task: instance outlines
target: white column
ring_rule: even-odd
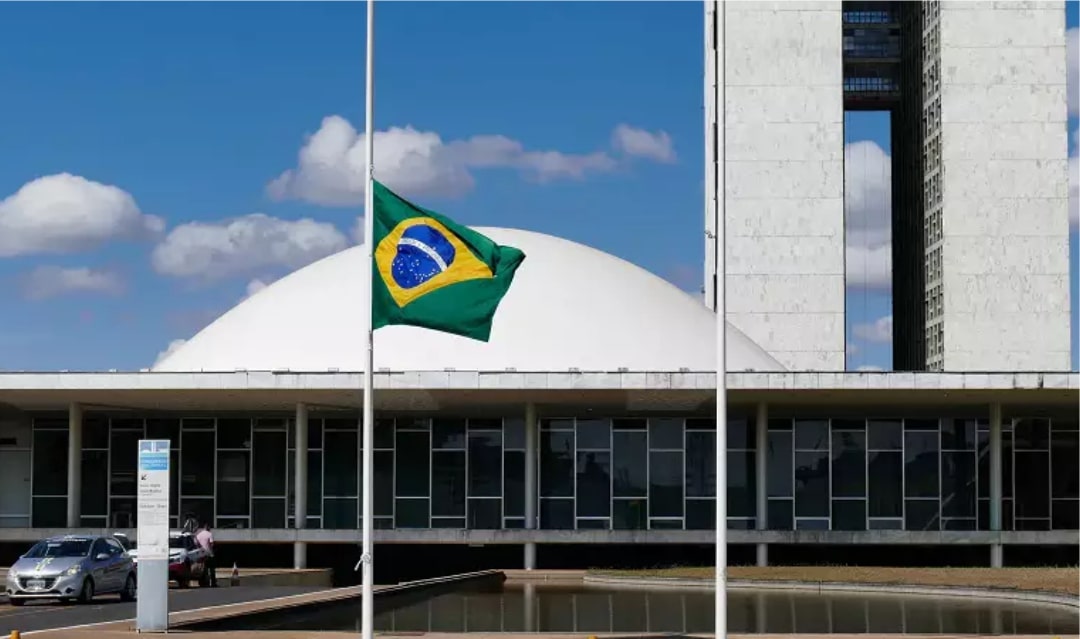
[[[525,459],[525,528],[531,530],[537,529],[537,490],[538,424],[536,408],[532,402],[526,405],[525,426],[526,446]],[[536,542],[526,542],[524,550],[524,566],[526,570],[533,570],[536,566]]]
[[[990,529],[999,533],[1002,529],[1002,411],[1000,403],[991,404],[990,411],[989,451],[990,457],[990,470],[989,507]],[[1003,567],[1003,548],[999,540],[991,545],[991,567]]]
[[[300,403],[296,404],[295,424],[294,481],[294,529],[301,530],[306,527],[307,498],[308,424],[308,412],[306,404]],[[295,541],[294,546],[294,569],[302,569],[307,567],[306,541]]]
[[[757,407],[755,422],[755,460],[756,482],[756,527],[758,531],[764,531],[768,529],[767,507],[767,455],[768,441],[767,437],[768,415],[768,408],[766,403],[762,402]],[[756,546],[757,566],[768,566],[768,544],[759,541]]]
[[[67,525],[68,529],[81,527],[81,462],[83,418],[81,406],[73,402],[69,407],[69,432],[67,488]],[[133,456],[138,454],[135,449],[127,452]]]

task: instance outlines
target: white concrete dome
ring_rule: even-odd
[[[571,241],[539,233],[501,228],[476,228],[497,243],[520,248],[527,256],[496,314],[489,343],[416,327],[391,325],[375,331],[375,368],[396,371],[570,371],[641,371],[662,372],[715,370],[715,315],[698,300],[664,280],[622,259]],[[156,365],[153,370],[175,372],[257,370],[289,370],[294,372],[363,371],[365,358],[362,288],[365,250],[355,246],[307,266],[270,285],[234,307]],[[783,367],[739,330],[727,324],[729,371],[781,371]]]

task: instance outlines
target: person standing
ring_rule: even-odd
[[[214,554],[214,541],[211,529],[211,525],[207,522],[205,522],[196,534],[196,541],[206,554],[205,565],[205,569],[207,576],[207,584],[214,589],[218,586],[216,576],[216,562]]]

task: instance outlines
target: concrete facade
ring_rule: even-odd
[[[724,109],[716,109],[715,76],[707,79],[707,131],[724,131],[724,136],[710,135],[710,158],[724,157],[727,319],[790,370],[844,370],[843,120],[841,2],[741,2],[722,5],[726,26],[721,32],[708,28],[716,24],[716,10],[707,2],[707,69],[724,64]],[[706,303],[716,308],[717,207],[714,201],[706,217]],[[715,198],[716,178],[710,174],[706,190]]]

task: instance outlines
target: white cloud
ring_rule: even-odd
[[[671,138],[665,131],[658,131],[654,133],[625,124],[619,124],[615,129],[612,135],[612,148],[629,156],[639,157],[665,163],[675,162],[676,157]]]
[[[214,223],[192,222],[174,228],[153,250],[152,263],[155,270],[164,275],[210,280],[278,267],[294,270],[321,258],[344,249],[349,244],[344,234],[331,224],[305,219],[289,221],[258,213]]]
[[[159,365],[171,355],[185,344],[187,340],[183,339],[175,339],[170,342],[166,348],[166,349],[160,352],[155,359],[153,366],[155,367]]]
[[[891,314],[880,318],[871,323],[854,324],[853,328],[853,332],[856,337],[866,341],[880,343],[891,342],[893,337],[893,318]]]
[[[6,257],[39,253],[67,253],[92,248],[112,239],[126,238],[137,239],[160,233],[164,227],[163,219],[155,216],[143,214],[130,194],[117,187],[88,180],[82,177],[64,173],[41,177],[27,183],[12,195],[0,201],[0,257]]]
[[[1066,38],[1067,72],[1066,81],[1068,96],[1068,111],[1070,115],[1080,115],[1080,78],[1080,28],[1074,27],[1067,31]]]
[[[879,366],[873,365],[863,365],[856,368],[856,371],[861,372],[882,372],[883,368]]]
[[[847,282],[849,286],[877,289],[891,288],[891,157],[873,141],[859,141],[845,145],[845,225]]]
[[[618,163],[605,151],[582,154],[570,154],[552,150],[544,151],[526,150],[520,142],[501,135],[480,135],[461,140],[445,141],[437,133],[406,126],[375,132],[375,177],[396,191],[407,196],[460,196],[472,189],[475,183],[471,170],[489,168],[509,168],[518,170],[528,178],[542,182],[560,179],[580,179],[591,173],[611,171]],[[362,204],[365,181],[365,136],[339,115],[325,117],[318,131],[309,137],[299,152],[297,166],[282,173],[267,186],[268,194],[275,199],[298,199],[329,206],[344,206]]]
[[[39,266],[22,277],[21,283],[24,296],[33,300],[41,300],[71,293],[90,293],[110,295],[118,295],[124,292],[124,281],[118,273],[108,270],[96,270],[85,267],[67,268],[56,266]]]
[[[247,284],[244,296],[240,299],[242,301],[254,295],[265,288],[270,284],[262,279],[257,278],[252,280]]]

